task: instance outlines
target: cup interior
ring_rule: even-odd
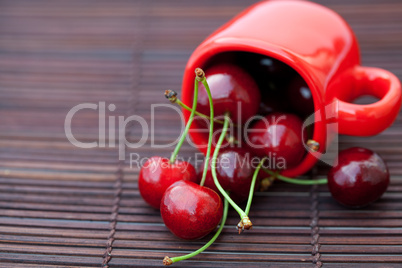
[[[286,112],[296,114],[303,120],[314,113],[314,103],[313,96],[307,84],[302,77],[292,68],[286,64],[278,60],[271,57],[255,53],[238,51],[231,51],[217,54],[209,59],[203,68],[206,70],[211,66],[217,63],[231,63],[241,67],[251,75],[257,83],[261,94],[261,101],[259,114],[263,116],[273,112]]]
[[[207,72],[209,67],[219,63],[230,63],[239,66],[249,73],[254,79],[258,85],[261,95],[261,100],[258,115],[264,116],[274,112],[287,113],[296,114],[303,121],[309,117],[314,116],[314,102],[312,93],[304,79],[292,68],[288,65],[274,58],[264,55],[250,52],[236,51],[224,52],[215,55],[208,60],[203,67]],[[310,134],[308,138],[312,138],[312,128]]]
[[[274,58],[264,55],[250,52],[238,51],[230,51],[216,54],[208,59],[202,67],[208,76],[208,68],[216,64],[225,63],[234,64],[242,68],[252,76],[260,89],[261,99],[258,112],[258,116],[265,116],[275,112],[280,113],[288,113],[296,115],[304,122],[308,118],[311,123],[303,130],[304,140],[312,139],[314,131],[314,103],[313,96],[306,82],[301,75],[288,65]],[[194,124],[199,124],[196,120]]]

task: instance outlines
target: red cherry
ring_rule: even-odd
[[[249,145],[257,156],[262,157],[267,156],[276,161],[272,161],[274,169],[286,169],[297,165],[302,159],[305,153],[304,142],[307,138],[306,131],[302,129],[302,122],[296,115],[285,113],[273,113],[256,122],[252,128],[248,132]]]
[[[333,198],[343,205],[351,207],[363,207],[379,199],[386,190],[390,181],[390,177],[387,166],[381,157],[373,151],[364,148],[354,147],[339,152],[338,163],[336,166],[332,167],[328,175],[328,186]]]
[[[223,204],[219,195],[214,191],[207,187],[204,187],[189,181],[178,181],[168,188],[163,196],[160,207],[161,215],[164,222],[168,229],[179,238],[190,240],[201,238],[208,234],[216,228],[222,218],[223,212]]]
[[[238,53],[238,64],[246,69],[250,73],[257,83],[261,94],[261,100],[258,113],[261,115],[266,115],[273,112],[286,112],[291,110],[286,92],[290,80],[297,74],[291,67],[280,61],[264,55],[252,53]]]
[[[259,54],[251,53],[239,53],[238,57],[239,65],[245,66],[246,70],[250,72],[256,80],[262,90],[263,91],[270,90],[275,90],[277,86],[287,82],[290,76],[294,75],[295,71],[289,66],[282,62],[271,57]]]
[[[157,209],[159,209],[161,200],[164,193],[169,186],[178,181],[183,180],[187,181],[198,182],[196,171],[194,167],[188,162],[176,160],[175,164],[171,164],[169,159],[155,156],[147,160],[141,169],[139,175],[138,184],[140,193],[142,197],[148,204]]]
[[[207,81],[210,88],[214,107],[214,116],[221,116],[228,112],[230,113],[231,120],[235,123],[244,123],[251,117],[257,113],[260,100],[260,94],[259,89],[253,78],[245,71],[238,66],[226,63],[214,65],[205,70]],[[197,111],[198,111],[206,115],[210,115],[210,110],[208,96],[204,86],[200,84],[197,107]]]
[[[288,87],[286,100],[288,99],[292,109],[297,113],[303,116],[308,116],[314,113],[314,103],[313,99],[312,94],[305,81],[297,74],[291,82]]]
[[[289,105],[284,94],[276,93],[265,93],[267,94],[262,94],[262,100],[261,100],[259,108],[258,113],[259,114],[264,116],[275,112],[285,112],[289,110]]]
[[[216,162],[217,177],[223,189],[230,192],[230,197],[237,203],[245,201],[248,197],[251,184],[255,168],[254,163],[256,166],[259,162],[253,163],[253,155],[243,149],[237,148],[231,148],[229,149],[221,150],[218,155]],[[205,186],[210,188],[219,193],[219,191],[216,187],[212,176],[211,167],[211,163],[208,167],[205,183]],[[200,179],[202,175],[202,170],[198,174]],[[258,182],[255,187],[258,189]]]

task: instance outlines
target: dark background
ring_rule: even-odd
[[[169,156],[173,148],[157,149],[151,147],[150,140],[139,149],[126,149],[126,161],[118,161],[118,147],[82,149],[73,146],[65,137],[64,122],[67,112],[78,103],[115,104],[117,110],[106,115],[116,116],[140,115],[150,123],[152,103],[167,103],[162,91],[169,88],[179,91],[184,67],[191,53],[202,40],[219,26],[255,1],[13,1],[0,1],[0,267],[44,267],[50,265],[69,267],[98,267],[104,264],[111,267],[160,266],[164,255],[175,256],[195,250],[211,237],[193,242],[183,242],[172,236],[164,226],[158,212],[150,208],[142,201],[137,188],[138,168],[130,168],[128,153],[137,153],[143,157],[155,155]],[[174,264],[179,267],[315,267],[358,267],[397,267],[402,261],[402,145],[402,120],[400,116],[392,127],[377,136],[368,138],[341,137],[340,147],[363,146],[374,150],[387,160],[393,182],[381,200],[362,210],[345,209],[333,201],[326,187],[296,186],[277,182],[269,192],[257,193],[251,211],[255,229],[239,236],[234,228],[239,218],[232,210],[222,236],[206,252],[189,261]],[[360,1],[332,0],[319,2],[333,9],[346,19],[356,33],[360,45],[363,65],[386,68],[402,79],[402,2],[397,0],[375,1]],[[161,109],[156,112],[154,134],[158,143],[173,142],[180,133],[181,119],[173,110]],[[78,140],[88,142],[98,140],[98,112],[88,109],[77,114],[73,121],[73,133]],[[125,134],[133,142],[138,141],[143,132],[137,123],[126,128]],[[184,157],[194,156],[195,149],[186,144],[180,154]],[[326,167],[320,165],[313,174],[326,173]]]

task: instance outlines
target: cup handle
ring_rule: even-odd
[[[378,134],[390,126],[398,115],[401,104],[401,85],[399,79],[392,73],[383,69],[370,67],[355,66],[343,78],[341,84],[346,85],[338,88],[336,98],[338,101],[338,130],[340,134],[359,136],[369,136]],[[364,95],[370,95],[379,99],[376,103],[363,105],[351,103],[354,99]]]

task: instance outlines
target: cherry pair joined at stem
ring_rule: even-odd
[[[166,226],[175,234],[180,237],[186,239],[192,239],[199,238],[210,232],[219,217],[211,217],[212,211],[205,212],[204,210],[219,208],[219,202],[220,198],[211,200],[211,196],[213,196],[214,191],[202,186],[205,180],[208,169],[209,162],[209,157],[212,142],[213,124],[210,125],[209,144],[200,185],[199,187],[193,183],[184,181],[176,182],[167,189],[162,199],[161,206],[161,214]],[[212,164],[211,169],[215,184],[225,198],[225,206],[221,226],[213,238],[202,248],[190,254],[180,257],[173,258],[165,257],[163,264],[169,265],[177,261],[189,258],[201,252],[214,242],[219,235],[224,225],[227,214],[228,201],[238,211],[241,217],[238,227],[239,233],[244,229],[250,229],[252,225],[247,216],[250,209],[253,194],[258,172],[261,167],[262,161],[254,173],[251,183],[246,213],[241,210],[230,198],[220,185],[216,175],[216,165]],[[210,111],[210,122],[213,122],[214,116],[214,111],[209,86],[201,69],[196,70],[197,77],[203,84],[207,92],[209,98],[211,110]],[[226,113],[222,132],[219,138],[218,144],[214,152],[212,163],[215,163],[219,150],[227,131],[229,120]],[[201,219],[193,216],[199,214],[208,215]],[[192,232],[187,232],[184,235],[182,230],[188,230],[190,223]],[[200,198],[200,192],[204,193],[210,198]],[[188,209],[189,207],[199,209],[196,211]]]
[[[210,127],[209,143],[202,176],[200,186],[184,181],[175,183],[166,190],[161,203],[161,214],[166,226],[175,234],[180,237],[187,239],[192,239],[201,237],[212,230],[208,229],[213,227],[220,216],[212,211],[205,212],[205,210],[215,209],[220,207],[217,200],[221,200],[220,198],[211,200],[212,193],[216,193],[203,185],[208,171],[209,159],[212,141],[213,123]],[[163,265],[169,265],[175,262],[190,258],[198,254],[206,249],[214,242],[221,232],[226,220],[228,208],[228,194],[220,187],[219,183],[216,179],[216,166],[212,164],[212,173],[216,186],[224,197],[224,210],[220,228],[209,242],[197,251],[183,256],[171,258],[166,256],[163,261]],[[214,111],[209,87],[202,70],[196,69],[196,80],[200,80],[203,84],[207,92],[210,104],[210,122],[214,121]],[[222,134],[219,139],[217,147],[214,152],[212,163],[215,162],[222,142],[225,137],[229,121],[225,118]],[[248,214],[250,208],[254,186],[260,166],[260,164],[253,176],[250,188],[249,201],[246,210]],[[242,219],[238,226],[239,232],[245,228],[248,229],[252,226],[247,216],[241,215]],[[208,215],[200,220],[198,217],[193,218],[195,214],[199,214]],[[187,232],[184,237],[182,230],[187,230],[190,223],[192,232]],[[210,198],[200,198],[200,192],[204,193]],[[188,207],[196,207],[198,211],[189,210]],[[194,104],[192,110],[194,113]],[[236,205],[232,200],[232,204]]]

